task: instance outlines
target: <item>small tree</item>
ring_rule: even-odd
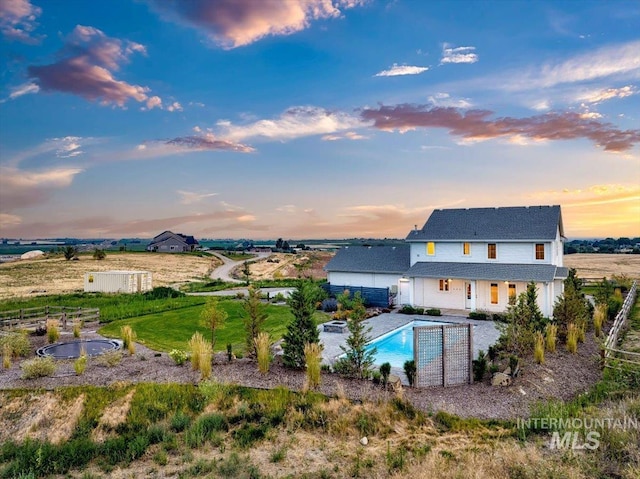
[[[76,247],[72,246],[67,246],[63,249],[63,253],[66,260],[70,260],[76,256],[78,252]]]
[[[537,302],[537,290],[535,282],[533,281],[527,284],[526,297],[526,303],[527,313],[529,317],[529,321],[532,325],[535,331],[542,331],[545,325],[544,318],[540,309]]]
[[[348,327],[350,334],[346,341],[347,347],[341,346],[341,349],[345,352],[346,356],[340,360],[341,364],[341,369],[348,375],[363,379],[367,379],[374,363],[377,348],[367,349],[367,345],[370,339],[369,334],[371,331],[371,327],[366,327],[364,323],[366,312],[362,299],[359,293],[355,293],[353,300],[353,308],[350,313],[349,318]]]
[[[250,265],[248,261],[244,261],[243,263],[243,267],[242,272],[246,281],[247,285],[249,285],[251,272],[250,267]]]
[[[320,288],[311,281],[305,280],[299,282],[297,287],[291,294],[287,302],[295,319],[289,323],[286,332],[283,337],[283,362],[285,366],[293,368],[301,369],[305,367],[305,344],[319,342],[319,332],[313,317],[316,308],[316,304],[320,297]]]
[[[93,258],[96,260],[102,260],[106,258],[106,254],[104,250],[96,248],[93,253]]]
[[[255,358],[257,353],[255,345],[255,339],[261,331],[262,326],[268,315],[265,311],[265,306],[262,304],[260,296],[260,290],[249,286],[248,293],[248,297],[243,301],[244,317],[244,324],[246,335],[246,342],[247,352],[250,356]]]
[[[228,316],[227,312],[221,309],[219,306],[217,298],[210,298],[201,313],[201,318],[205,323],[207,328],[211,330],[211,340],[212,350],[215,346],[216,339],[215,336],[215,332],[223,326]]]
[[[558,334],[561,339],[566,340],[568,332],[568,325],[571,323],[578,325],[586,324],[589,314],[589,310],[585,300],[579,290],[576,290],[573,282],[565,282],[565,290],[557,299],[554,305],[553,313],[554,319],[557,323],[558,327]]]

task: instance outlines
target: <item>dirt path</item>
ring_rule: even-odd
[[[219,279],[227,282],[240,283],[245,283],[245,281],[234,278],[231,274],[233,270],[241,265],[245,261],[235,261],[219,253],[210,252],[224,263],[212,271],[210,275],[211,279]],[[250,262],[261,260],[269,257],[272,253],[257,253],[255,257],[251,258]]]

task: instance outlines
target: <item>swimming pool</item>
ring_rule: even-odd
[[[413,354],[413,326],[438,326],[452,324],[443,322],[423,320],[415,320],[402,327],[385,334],[375,339],[367,346],[367,351],[377,347],[377,352],[375,356],[375,364],[379,365],[389,361],[392,367],[403,368],[405,361],[414,359]]]

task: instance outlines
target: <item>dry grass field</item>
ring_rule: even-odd
[[[625,275],[631,278],[640,279],[640,255],[620,254],[572,254],[564,256],[564,266],[571,268],[575,268],[579,277],[584,278],[601,278],[605,277],[610,278],[614,275]]]
[[[307,251],[296,254],[275,253],[268,257],[250,263],[251,280],[270,279],[296,278],[302,275],[312,277],[316,279],[326,278],[326,273],[323,268],[335,253],[319,251]],[[238,277],[241,277],[241,267],[239,267],[237,273]]]
[[[78,261],[68,261],[61,257],[19,261],[0,264],[0,300],[11,297],[30,296],[37,294],[58,294],[74,292],[83,289],[84,274],[91,271],[132,270],[150,271],[153,276],[153,286],[166,286],[173,283],[193,281],[199,279],[221,263],[217,258],[155,253],[108,253],[104,260],[94,260],[91,255],[81,255]]]

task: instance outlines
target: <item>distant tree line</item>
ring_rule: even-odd
[[[630,237],[621,237],[616,239],[610,238],[589,240],[590,239],[581,240],[572,240],[564,243],[564,254],[585,253],[617,253],[640,254],[640,237],[628,238]]]

